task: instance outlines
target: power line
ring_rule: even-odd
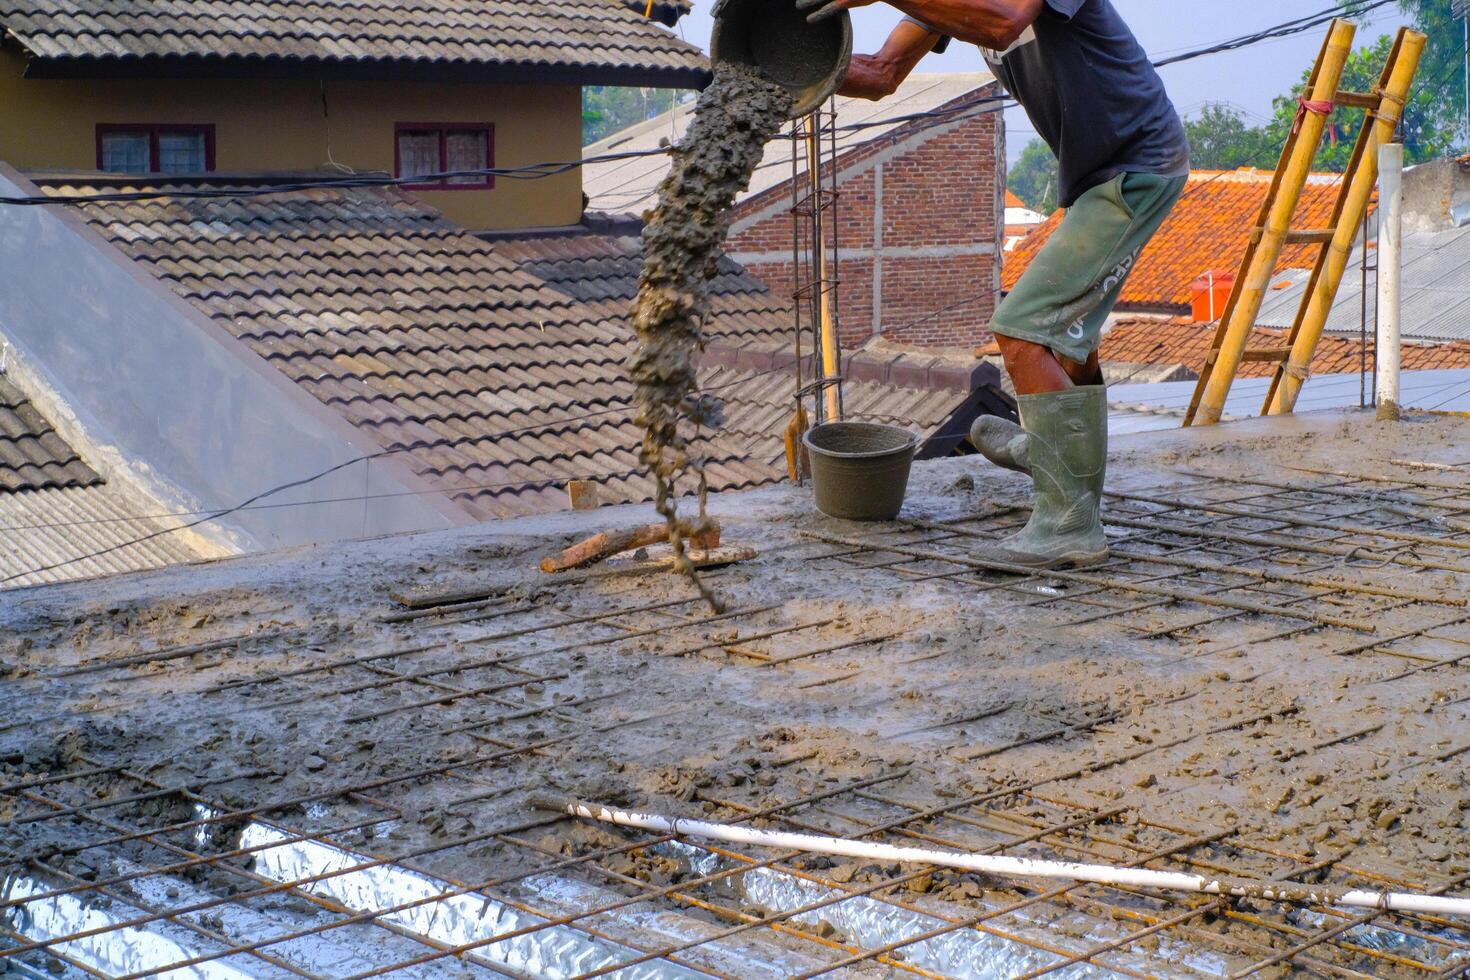
[[[239,199],[301,190],[378,188],[447,180],[456,177],[507,177],[515,179],[538,179],[577,169],[587,164],[666,154],[672,149],[663,147],[653,150],[612,153],[580,160],[542,163],[513,168],[488,168],[404,177],[358,177],[299,181],[249,188],[204,188],[167,192],[119,192],[96,195],[52,195],[0,197],[0,204],[19,206],[121,202],[164,199]],[[426,441],[364,454],[329,467],[317,473],[270,488],[234,506],[206,513],[186,524],[162,529],[91,553],[0,578],[0,584],[99,557],[257,507],[264,499],[307,485],[356,464],[423,449],[505,437],[634,410],[630,405],[478,436]],[[1203,49],[1155,62],[1158,67],[1238,49],[1272,38],[1303,32],[1333,19],[1325,14],[1296,19],[1285,24]],[[947,120],[973,109],[977,115],[1002,110],[1010,100],[1004,96],[983,96],[955,106],[839,127],[845,132],[929,120]],[[982,298],[984,293],[949,305],[895,329],[901,330]],[[785,367],[768,369],[703,391],[710,392],[742,384],[754,377],[785,371]],[[1375,0],[1346,12],[1357,15],[1386,5],[1396,0]],[[433,491],[451,494],[458,491],[445,489]],[[525,481],[526,486],[542,481]]]
[[[1397,0],[1371,0],[1367,2],[1348,7],[1335,7],[1263,30],[1209,46],[1162,59],[1154,62],[1156,69],[1217,54],[1233,51],[1269,40],[1295,35],[1326,24],[1341,16],[1357,17],[1371,11],[1397,2]]]
[[[0,196],[0,205],[37,206],[52,204],[123,203],[151,200],[242,199],[299,191],[329,189],[365,189],[407,186],[428,182],[447,182],[456,178],[478,178],[539,179],[565,173],[587,165],[670,154],[672,146],[605,154],[573,161],[551,161],[510,168],[486,168],[446,171],[409,177],[365,176],[300,180],[249,187],[230,187],[118,192],[84,195]],[[1290,36],[1327,23],[1339,15],[1356,16],[1388,5],[1398,0],[1372,0],[1347,8],[1332,8],[1226,41],[1152,62],[1157,68],[1236,50],[1276,38]],[[949,107],[839,126],[839,131],[854,132],[879,127],[934,120],[945,121],[964,112],[984,106],[979,114],[996,111],[1016,105],[1008,96],[983,96]],[[140,177],[156,177],[161,175],[147,174]]]
[[[120,550],[138,545],[168,534],[190,529],[255,507],[261,501],[278,494],[310,484],[354,465],[408,452],[500,438],[553,428],[559,425],[584,422],[593,418],[636,412],[636,406],[626,405],[477,436],[443,440],[423,440],[410,444],[363,454],[328,467],[314,474],[284,483],[258,493],[236,505],[207,513],[194,520],[176,527],[166,528],[83,555],[13,574],[0,579],[0,585],[22,578],[80,562],[102,557]],[[761,370],[723,384],[704,389],[701,393],[718,391],[744,384],[752,379],[789,370],[789,365]]]

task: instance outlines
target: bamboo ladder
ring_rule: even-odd
[[[1378,145],[1393,140],[1427,40],[1424,34],[1401,27],[1374,92],[1366,94],[1342,91],[1338,88],[1357,28],[1350,21],[1335,19],[1310,76],[1301,112],[1287,142],[1259,214],[1184,421],[1185,426],[1218,423],[1227,397],[1242,363],[1263,361],[1277,365],[1261,414],[1287,414],[1293,409],[1345,271],[1354,238],[1366,212],[1377,178]],[[1291,225],[1332,108],[1341,106],[1364,109],[1364,120],[1328,226],[1294,230]],[[1249,339],[1285,244],[1317,245],[1320,250],[1294,321],[1282,346],[1248,349]]]

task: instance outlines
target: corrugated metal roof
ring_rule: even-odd
[[[131,492],[116,484],[41,490],[17,493],[0,493],[0,581],[0,589],[110,575],[215,557],[229,552],[207,546],[195,536],[184,533],[167,533],[139,543],[129,543],[181,523],[178,519],[150,516],[168,512],[158,500]],[[10,576],[66,562],[50,571]],[[73,560],[105,550],[109,553],[80,561]]]
[[[1099,357],[1106,363],[1138,365],[1179,365],[1199,374],[1217,331],[1216,324],[1192,322],[1186,318],[1134,317],[1118,317],[1103,334]],[[1355,336],[1325,336],[1319,341],[1310,366],[1314,375],[1357,373],[1365,363],[1371,367],[1374,360],[1374,338],[1370,336],[1365,345]],[[1470,341],[1430,343],[1405,342],[1401,347],[1401,365],[1404,370],[1420,370],[1470,368]],[[1258,327],[1252,336],[1252,349],[1284,345],[1285,332],[1278,328]],[[1278,368],[1274,362],[1243,361],[1237,372],[1237,378],[1272,377]],[[998,345],[992,344],[977,351],[986,356],[999,353]]]
[[[526,3],[509,0],[275,0],[217,0],[183,3],[165,0],[0,0],[0,23],[41,62],[165,62],[178,59],[343,65],[412,65],[420,69],[498,67],[624,70],[632,74],[667,73],[693,85],[708,69],[700,49],[656,25],[624,0],[560,0]],[[667,4],[654,10],[669,20],[678,11]]]
[[[1470,227],[1433,232],[1416,232],[1404,234],[1402,332],[1406,340],[1442,341],[1470,339]],[[1355,248],[1328,320],[1326,332],[1357,337],[1363,324],[1362,248]],[[1306,275],[1295,275],[1291,288],[1269,292],[1257,322],[1263,326],[1289,327],[1295,317],[1305,288]],[[1377,283],[1373,267],[1376,249],[1370,249],[1368,259],[1367,331],[1373,333]]]
[[[1197,384],[1192,381],[1137,385],[1121,385],[1109,389],[1111,434],[1179,427]],[[1470,412],[1470,369],[1404,371],[1401,376],[1400,401],[1405,408],[1431,411]],[[1371,402],[1374,381],[1354,373],[1313,377],[1304,385],[1296,406],[1296,414],[1357,407],[1364,391]],[[1226,420],[1259,416],[1270,382],[1270,378],[1242,378],[1234,384],[1224,406]]]
[[[836,99],[839,127],[902,117],[916,113],[933,111],[954,102],[978,95],[978,90],[995,82],[994,76],[987,72],[964,73],[922,73],[911,75],[893,96],[879,102],[849,98]],[[611,213],[640,213],[653,203],[656,189],[670,165],[667,156],[655,156],[588,164],[583,171],[583,184],[590,210]],[[583,149],[584,159],[608,154],[653,150],[681,139],[693,115],[693,102],[676,106],[672,111],[625,129]],[[737,200],[746,200],[791,178],[791,140],[778,139],[771,141],[746,193]],[[900,122],[840,133],[837,141],[839,153],[879,140],[904,124]]]

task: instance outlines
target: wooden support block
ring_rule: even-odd
[[[595,482],[583,480],[573,480],[568,482],[567,489],[571,508],[578,511],[595,509],[600,506],[598,486]]]
[[[1286,360],[1289,356],[1291,351],[1290,346],[1280,348],[1269,348],[1244,351],[1242,358],[1242,362],[1271,362],[1278,363]]]
[[[555,555],[549,555],[541,560],[540,567],[543,572],[550,574],[592,564],[619,553],[668,541],[669,533],[666,524],[658,523],[635,528],[603,532],[585,539]],[[718,523],[712,523],[710,527],[687,540],[691,549],[712,550],[720,545],[720,528]]]
[[[1383,97],[1381,93],[1360,93],[1345,91],[1339,91],[1336,95],[1334,101],[1337,106],[1370,110],[1375,110],[1380,107]]]

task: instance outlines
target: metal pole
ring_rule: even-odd
[[[1399,386],[1400,346],[1402,209],[1403,205],[1402,180],[1404,149],[1401,143],[1388,143],[1379,149],[1380,192],[1378,263],[1378,300],[1383,313],[1380,318],[1376,345],[1380,368],[1377,381],[1378,404],[1377,419],[1394,421],[1399,419],[1400,390]]]

